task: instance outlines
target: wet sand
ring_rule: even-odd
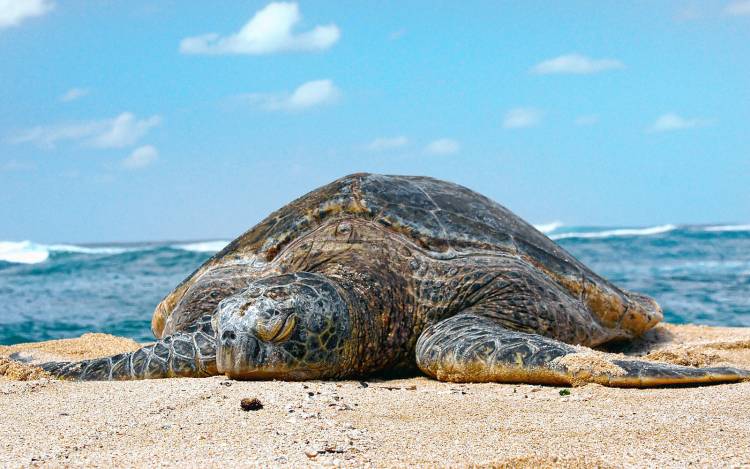
[[[570,395],[561,395],[562,388],[526,385],[442,383],[422,377],[384,381],[300,382],[236,382],[224,378],[151,380],[135,382],[63,382],[47,378],[35,369],[0,358],[0,466],[194,466],[259,465],[430,466],[557,467],[685,466],[689,464],[730,467],[750,465],[750,382],[700,387],[635,390],[588,385],[569,389]],[[699,366],[729,364],[750,369],[750,329],[663,325],[650,332],[643,340],[615,351],[676,363]],[[90,358],[135,349],[136,342],[101,334],[88,334],[76,339],[0,347],[0,355],[40,361]],[[242,410],[242,398],[257,398],[263,406],[260,410]]]

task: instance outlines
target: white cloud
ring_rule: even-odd
[[[750,0],[739,0],[729,3],[724,9],[724,13],[733,16],[737,16],[750,15]]]
[[[271,3],[259,11],[235,34],[223,37],[216,33],[206,34],[183,39],[180,44],[180,52],[187,54],[244,54],[257,55],[293,51],[317,51],[324,50],[332,46],[340,37],[339,28],[334,24],[318,26],[307,32],[293,33],[293,27],[302,20],[297,3],[289,3],[279,2]]]
[[[268,111],[301,111],[310,108],[327,104],[331,104],[339,99],[341,93],[331,80],[316,80],[304,83],[298,87],[291,93],[253,93],[240,96],[240,99],[247,102],[253,106]]]
[[[85,96],[89,94],[89,90],[84,88],[72,88],[59,97],[60,102],[70,102],[76,100]]]
[[[153,163],[158,157],[158,150],[151,145],[146,145],[137,148],[126,158],[122,160],[122,166],[127,169],[141,169],[146,167]]]
[[[589,115],[584,115],[577,117],[574,121],[576,125],[581,126],[588,126],[596,124],[600,121],[599,116],[595,114]]]
[[[150,129],[160,124],[162,120],[160,116],[152,116],[148,118],[139,120],[132,113],[122,113],[111,121],[111,123],[105,131],[95,136],[91,140],[92,146],[103,148],[120,148],[129,146],[135,144],[141,138],[147,134]]]
[[[431,142],[425,147],[425,151],[430,154],[439,155],[445,155],[458,153],[460,150],[460,143],[455,140],[447,138],[441,138],[443,139],[438,139]]]
[[[576,53],[572,53],[547,60],[536,65],[532,68],[532,72],[538,74],[589,74],[624,68],[624,64],[618,60],[612,59],[594,59]]]
[[[160,116],[152,116],[148,118],[138,119],[132,113],[124,112],[114,118],[103,120],[45,126],[39,126],[29,129],[10,139],[10,143],[33,143],[46,148],[54,148],[57,143],[63,141],[76,141],[88,146],[99,148],[120,148],[133,145],[148,133],[150,129],[160,124],[162,120]]]
[[[533,108],[524,108],[522,107],[509,110],[505,115],[502,126],[507,129],[511,129],[531,127],[537,125],[541,120],[543,115],[543,111]]]
[[[82,123],[64,124],[52,126],[39,126],[26,130],[15,136],[10,138],[9,141],[16,144],[23,143],[33,143],[45,148],[53,148],[57,142],[68,140],[81,140],[101,131],[102,126],[102,122],[84,122]]]
[[[54,3],[47,0],[0,0],[0,29],[8,28],[19,25],[25,20],[29,18],[41,16],[51,11],[54,7]]]
[[[366,145],[366,149],[373,152],[382,151],[398,148],[405,146],[409,143],[409,139],[404,136],[398,136],[396,137],[391,137],[377,138],[372,141]]]
[[[664,132],[692,128],[704,125],[708,123],[705,119],[693,118],[685,118],[674,113],[667,113],[658,117],[652,125],[646,130],[650,132]]]

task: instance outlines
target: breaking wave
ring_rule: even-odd
[[[0,243],[0,260],[12,263],[20,263],[29,264],[43,262],[49,257],[49,251],[43,247],[27,241],[14,242],[4,241]]]
[[[677,225],[668,224],[644,228],[626,228],[595,231],[576,231],[549,235],[551,239],[555,240],[573,238],[601,238],[620,237],[643,236],[649,236],[666,233],[677,229]]]
[[[179,249],[194,252],[208,253],[213,252],[217,252],[221,250],[229,244],[229,241],[221,240],[216,241],[209,241],[179,244],[172,245],[171,247],[175,249]]]
[[[551,223],[541,224],[537,224],[533,225],[537,230],[545,234],[548,234],[562,227],[563,223],[559,221],[549,222]]]
[[[12,263],[33,264],[43,262],[48,259],[51,252],[86,254],[95,254],[106,255],[119,254],[127,251],[127,249],[118,247],[91,247],[63,244],[55,244],[51,245],[39,244],[27,240],[23,241],[0,241],[0,261]]]
[[[0,241],[0,262],[23,264],[37,264],[47,261],[53,254],[58,256],[71,255],[86,255],[107,256],[125,253],[136,253],[144,251],[149,251],[169,249],[198,253],[214,253],[223,249],[230,241],[222,240],[166,244],[153,243],[131,244],[124,246],[90,246],[67,244],[44,244],[26,240],[22,241]]]
[[[740,224],[738,225],[720,225],[710,226],[704,227],[704,231],[711,232],[733,232],[750,231],[750,224]]]

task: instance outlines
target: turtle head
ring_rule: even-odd
[[[333,281],[322,275],[309,273],[294,273],[265,278],[252,283],[244,291],[220,301],[214,319],[214,327],[217,332],[217,363],[218,371],[232,378],[245,379],[285,379],[299,380],[331,377],[339,374],[345,367],[347,351],[352,349],[352,324],[347,303],[342,297]]]

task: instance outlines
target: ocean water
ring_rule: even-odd
[[[0,345],[77,336],[90,330],[131,337],[139,341],[151,341],[150,320],[155,305],[183,279],[228,242],[219,240],[193,243],[155,243],[88,245],[46,245],[25,241],[0,241]],[[664,309],[666,320],[670,322],[733,326],[750,326],[750,225],[681,226],[669,225],[641,228],[568,227],[558,223],[537,226],[596,272],[623,287],[654,296]]]

